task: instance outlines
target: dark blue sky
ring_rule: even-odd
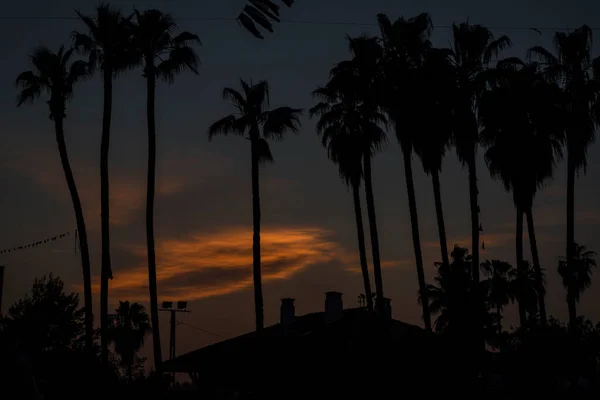
[[[285,105],[304,108],[312,106],[311,91],[326,81],[331,64],[348,57],[345,34],[376,33],[377,27],[283,22],[265,41],[255,40],[232,21],[180,20],[181,29],[195,32],[202,38],[200,76],[182,75],[173,86],[159,85],[157,103],[158,153],[158,187],[156,227],[161,298],[190,299],[193,313],[185,317],[186,322],[229,336],[252,329],[252,296],[249,284],[251,229],[249,150],[247,141],[234,137],[218,138],[209,144],[206,132],[210,123],[233,110],[220,98],[223,86],[237,87],[240,78],[270,81],[272,106]],[[266,323],[277,322],[280,297],[295,296],[299,314],[322,309],[325,290],[344,291],[346,306],[353,306],[361,289],[355,233],[351,199],[320,144],[311,121],[304,117],[301,133],[271,146],[277,163],[262,170],[265,271]],[[71,30],[84,28],[77,20],[4,19],[0,21],[0,45],[4,54],[0,67],[0,183],[0,248],[20,245],[74,228],[75,223],[45,103],[16,109],[14,78],[27,67],[27,53],[41,43],[55,48],[68,43]],[[300,1],[291,9],[282,9],[284,20],[375,22],[376,13],[387,13],[392,19],[429,11],[436,25],[432,40],[440,47],[449,44],[449,24],[466,20],[498,28],[495,35],[509,34],[515,47],[504,54],[522,56],[531,45],[551,46],[552,29],[541,34],[519,27],[573,28],[585,23],[594,26],[600,15],[600,7],[593,1],[511,1],[499,2],[429,0],[421,2],[330,0],[317,2]],[[110,301],[147,299],[144,247],[144,199],[146,150],[145,90],[140,71],[127,72],[116,82],[111,154],[113,256],[115,273]],[[392,298],[395,317],[419,324],[416,280],[401,156],[392,135],[387,150],[376,158],[374,184],[379,221],[386,294]],[[68,144],[89,225],[94,275],[99,274],[99,148],[102,94],[99,78],[78,85],[66,122]],[[564,293],[556,273],[557,257],[563,254],[565,212],[564,165],[559,165],[555,180],[536,198],[535,211],[542,262],[547,271],[549,313],[565,317]],[[3,257],[0,262],[6,266],[5,306],[23,295],[35,277],[51,271],[62,276],[75,291],[82,280],[72,238]],[[489,177],[480,153],[480,199],[486,248],[481,257],[514,261],[514,213],[511,196]],[[445,160],[442,187],[449,243],[468,244],[470,229],[466,175],[452,152]],[[591,147],[588,174],[578,180],[576,240],[600,251],[600,241],[594,233],[600,223],[597,178],[600,174],[598,147]],[[199,2],[188,0],[113,2],[124,10],[155,8],[174,13],[175,18],[234,17],[245,1]],[[430,278],[434,272],[433,262],[439,258],[431,183],[415,160],[414,169],[426,271]],[[4,6],[4,16],[73,16],[74,7],[90,14],[96,2],[27,0]],[[213,341],[217,338],[188,330],[189,337],[181,342],[181,352]],[[590,293],[582,299],[581,312],[598,320],[597,295]]]

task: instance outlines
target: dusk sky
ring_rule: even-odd
[[[377,34],[376,13],[387,13],[391,19],[429,11],[436,26],[432,38],[436,46],[448,46],[450,38],[449,24],[466,20],[492,27],[495,35],[509,34],[515,46],[504,55],[524,57],[526,49],[534,45],[552,46],[553,29],[575,28],[585,23],[599,28],[600,6],[593,1],[441,1],[343,0],[299,1],[290,9],[282,9],[283,22],[263,41],[255,39],[232,20],[197,20],[236,17],[245,0],[211,1],[165,0],[161,1],[113,1],[124,10],[154,8],[173,13],[181,28],[199,35],[204,45],[197,50],[202,61],[200,75],[182,74],[172,86],[160,83],[156,97],[158,135],[156,226],[159,300],[189,300],[192,313],[180,317],[185,323],[229,338],[254,328],[252,281],[252,228],[249,142],[238,137],[218,137],[209,143],[206,130],[211,123],[234,110],[220,97],[224,86],[238,87],[239,78],[270,81],[272,106],[312,107],[311,91],[326,82],[331,65],[349,57],[345,35]],[[322,310],[326,290],[344,292],[344,305],[353,308],[362,289],[352,199],[320,144],[312,121],[304,114],[301,132],[271,146],[276,163],[261,169],[263,275],[266,325],[278,322],[280,297],[295,297],[297,314]],[[75,229],[75,219],[45,102],[16,109],[15,76],[29,68],[27,56],[35,46],[70,44],[70,31],[85,29],[76,19],[3,19],[16,16],[74,17],[74,8],[91,15],[96,1],[28,1],[6,3],[0,16],[0,44],[4,53],[0,67],[0,249],[18,246]],[[111,310],[120,299],[148,303],[144,218],[147,150],[144,79],[138,69],[122,75],[115,84],[110,161],[111,183],[111,238],[114,275],[110,293]],[[394,318],[422,325],[417,297],[417,283],[402,160],[393,131],[386,150],[374,159],[374,185],[386,296],[391,298]],[[96,295],[100,270],[100,235],[99,152],[103,94],[99,77],[76,86],[74,100],[68,105],[66,127],[67,143],[87,220]],[[547,313],[566,320],[565,293],[555,269],[565,247],[565,164],[559,164],[554,179],[538,195],[533,205],[542,265],[547,270]],[[34,278],[51,272],[62,277],[70,290],[79,291],[82,280],[79,254],[74,255],[74,236],[34,248],[0,256],[0,265],[6,265],[4,309],[28,291]],[[511,198],[499,182],[491,180],[480,149],[478,169],[484,249],[481,258],[515,261],[515,213]],[[442,192],[449,245],[471,246],[467,175],[451,149],[443,164]],[[578,179],[576,189],[576,241],[600,252],[598,197],[600,199],[600,147],[590,147],[587,174]],[[440,257],[431,181],[424,173],[417,158],[413,164],[425,269],[429,280],[435,273],[434,264]],[[178,327],[178,354],[222,339],[184,325]],[[596,321],[600,319],[600,281],[582,299],[579,312]],[[162,314],[161,329],[165,355],[168,341],[168,314]],[[310,24],[298,21],[358,22],[366,25]],[[517,323],[512,305],[508,322]],[[525,239],[526,258],[530,259],[529,244]],[[529,28],[542,28],[542,36]]]

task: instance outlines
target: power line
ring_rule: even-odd
[[[285,23],[308,25],[355,26],[364,26],[377,27],[377,23],[371,23],[356,21],[342,21],[320,20],[305,20],[283,19],[280,22]],[[531,30],[536,31],[568,31],[570,28],[558,27],[537,27],[515,26],[487,26],[492,30],[512,30],[527,31]],[[78,20],[79,18],[75,16],[70,17],[66,16],[35,16],[23,15],[21,16],[0,16],[0,20]],[[190,16],[188,17],[179,17],[178,20],[183,21],[223,22],[226,21],[237,21],[236,17],[200,17]],[[447,29],[451,29],[453,25],[433,25],[434,28]],[[600,28],[590,28],[594,31],[600,31]]]
[[[183,325],[211,335],[222,338],[226,338],[224,336],[207,330],[197,327],[182,321],[178,320],[177,319],[177,324],[179,325]]]

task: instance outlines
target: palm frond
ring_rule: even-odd
[[[197,69],[200,63],[198,56],[194,49],[188,46],[183,46],[181,47],[177,47],[172,49],[169,54],[169,58],[158,65],[156,69],[158,77],[168,83],[173,83],[175,77],[187,69],[197,75],[199,74],[198,69]]]
[[[247,104],[246,100],[243,95],[236,90],[228,87],[224,87],[222,96],[224,100],[229,100],[241,113],[245,109]]]
[[[258,160],[259,164],[270,164],[274,163],[274,159],[271,152],[270,147],[267,141],[263,138],[259,138],[256,143],[257,147],[255,150],[257,151]]]
[[[241,126],[238,122],[237,118],[232,114],[217,121],[210,126],[208,131],[209,139],[210,140],[216,135],[220,134],[226,136],[230,134],[240,135],[240,136],[244,134],[244,130],[245,126]]]
[[[504,35],[497,39],[491,41],[487,46],[483,55],[483,63],[487,64],[494,58],[498,58],[501,51],[506,49],[512,47],[512,42],[508,36]]]
[[[177,47],[182,46],[186,46],[190,44],[191,43],[201,45],[202,43],[198,35],[190,33],[191,32],[184,31],[175,36],[172,40],[174,45]]]
[[[295,133],[299,133],[300,123],[299,116],[302,112],[302,110],[289,107],[280,107],[273,110],[266,112],[265,121],[263,127],[263,134],[266,139],[283,139],[285,133],[288,131]]]

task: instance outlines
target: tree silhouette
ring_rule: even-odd
[[[242,92],[226,87],[223,91],[223,98],[230,101],[239,113],[229,115],[217,121],[210,126],[208,133],[210,139],[218,134],[226,135],[233,134],[244,137],[247,133],[246,139],[250,140],[251,154],[252,196],[253,210],[253,270],[256,329],[261,330],[264,326],[264,316],[261,273],[260,230],[261,218],[259,181],[259,164],[274,161],[267,140],[282,140],[288,131],[298,133],[300,125],[299,116],[303,110],[287,107],[281,107],[269,110],[269,87],[267,81],[261,81],[255,85],[240,81]]]
[[[500,51],[512,45],[509,38],[505,36],[495,38],[489,29],[480,25],[470,25],[467,21],[458,25],[453,23],[453,38],[450,59],[456,81],[455,118],[453,143],[456,148],[458,157],[468,169],[472,240],[472,256],[474,265],[479,265],[479,233],[480,229],[476,161],[476,154],[479,142],[479,131],[476,116],[476,99],[485,90],[487,82],[486,71],[493,57],[497,57]],[[479,281],[479,268],[472,268],[473,281]]]
[[[375,123],[381,115],[369,115],[370,110],[362,108],[360,102],[353,100],[352,95],[343,92],[344,88],[335,88],[328,86],[315,90],[312,95],[321,101],[309,111],[310,115],[319,117],[316,127],[318,133],[321,137],[323,146],[327,149],[329,158],[338,165],[340,176],[350,188],[352,192],[357,230],[360,261],[366,300],[368,309],[373,311],[373,299],[367,261],[360,195],[360,188],[363,177],[362,161],[364,148],[362,141],[361,130],[363,125]]]
[[[591,278],[593,270],[596,266],[595,251],[588,250],[585,246],[576,243],[575,252],[571,260],[571,265],[568,258],[562,258],[559,260],[558,271],[562,279],[563,286],[567,289],[567,301],[570,305],[572,303],[576,305],[580,301],[581,294],[591,286]]]
[[[269,0],[248,0],[248,1],[241,13],[238,15],[237,20],[242,26],[245,29],[257,38],[264,39],[264,37],[256,25],[258,25],[264,29],[272,33],[273,31],[273,26],[271,21],[280,22],[279,15],[280,6],[276,2]],[[286,6],[291,7],[295,0],[281,0]]]
[[[142,65],[147,88],[147,120],[149,151],[148,155],[146,225],[147,249],[149,284],[152,325],[156,328],[152,329],[155,368],[159,372],[162,361],[159,327],[154,234],[154,211],[156,168],[156,145],[155,102],[156,80],[161,79],[168,83],[172,83],[177,75],[186,70],[198,74],[197,68],[199,64],[198,56],[191,45],[200,42],[198,36],[187,32],[176,33],[178,26],[170,14],[164,14],[157,10],[148,10],[141,12],[136,10],[133,28],[133,47]],[[131,364],[128,369],[131,375]]]
[[[56,54],[45,47],[38,47],[29,58],[34,70],[21,73],[17,78],[16,83],[21,90],[18,96],[17,105],[20,106],[34,101],[43,94],[49,95],[48,105],[50,112],[50,119],[54,122],[55,134],[62,166],[75,213],[78,234],[83,275],[85,311],[86,346],[88,351],[92,351],[93,341],[93,313],[90,258],[88,244],[87,233],[83,211],[75,180],[68,156],[64,133],[64,120],[66,116],[66,102],[72,98],[74,85],[79,81],[89,77],[88,63],[80,60],[72,61],[73,49],[66,50],[62,45]]]
[[[103,3],[98,6],[94,17],[87,16],[78,11],[76,13],[87,29],[88,33],[73,32],[73,39],[76,48],[83,53],[89,55],[91,67],[95,70],[97,66],[102,72],[103,86],[103,113],[100,156],[101,194],[101,226],[102,248],[101,291],[101,324],[102,359],[105,366],[108,362],[108,343],[104,333],[108,326],[108,282],[112,277],[112,271],[110,255],[109,183],[108,157],[109,153],[113,92],[113,79],[120,73],[134,66],[137,60],[135,53],[131,51],[131,18],[125,18],[119,10],[113,8],[109,5]]]
[[[525,321],[521,323],[520,329],[523,330],[529,326],[536,325],[539,311],[538,293],[537,272],[533,266],[526,260],[522,260],[522,264],[520,268],[512,269],[509,273],[512,288],[511,292],[518,303],[520,309],[523,308],[525,315]],[[542,284],[544,280],[543,271],[542,273]]]
[[[549,78],[558,81],[563,89],[566,113],[564,123],[567,154],[567,230],[566,234],[567,244],[567,265],[572,265],[576,253],[574,226],[574,211],[575,175],[583,168],[585,174],[587,163],[587,148],[595,139],[595,132],[600,121],[598,96],[600,95],[600,58],[591,58],[593,33],[590,27],[584,25],[570,33],[558,32],[554,34],[555,55],[541,46],[535,46],[529,50],[529,56],[539,59],[543,64]],[[570,325],[576,326],[576,302],[574,296],[569,296],[568,301]],[[575,293],[578,289],[574,287],[569,291]]]
[[[408,197],[413,244],[424,323],[427,330],[431,331],[431,320],[427,295],[420,240],[417,210],[412,170],[412,153],[414,148],[415,136],[421,133],[415,127],[418,122],[411,119],[416,115],[412,110],[422,105],[415,101],[415,96],[420,89],[420,85],[415,85],[418,70],[423,67],[426,52],[432,47],[429,38],[432,27],[432,21],[428,14],[424,13],[409,19],[400,18],[392,23],[386,15],[382,14],[377,15],[382,38],[385,81],[386,94],[383,102],[390,121],[394,126],[397,139],[403,155],[406,186]]]
[[[481,139],[486,148],[485,160],[493,178],[500,178],[506,191],[512,191],[515,208],[517,212],[516,247],[518,269],[524,266],[523,243],[523,214],[527,214],[531,247],[537,279],[537,290],[539,307],[542,324],[546,325],[546,316],[544,296],[544,288],[533,223],[532,206],[534,197],[538,189],[546,179],[552,177],[556,159],[561,156],[561,148],[560,93],[557,86],[546,81],[540,72],[537,64],[526,64],[517,59],[508,59],[498,63],[498,75],[490,90],[482,95],[479,104],[479,118],[482,126]],[[526,322],[526,311],[524,302],[519,301],[520,322],[524,326]]]
[[[482,272],[487,278],[487,284],[489,291],[489,300],[496,309],[496,321],[498,328],[498,333],[502,333],[502,315],[503,307],[507,305],[511,300],[514,297],[511,272],[513,268],[509,263],[498,260],[486,260],[481,265]]]
[[[133,370],[137,352],[141,349],[144,344],[145,338],[152,330],[149,320],[149,317],[142,305],[138,303],[122,302],[120,301],[109,330],[109,336],[114,345],[115,352],[120,356],[121,361],[127,372],[128,381],[131,382]]]
[[[376,309],[380,312],[385,309],[385,301],[381,268],[379,242],[372,181],[372,158],[377,152],[382,150],[387,141],[385,133],[381,127],[386,125],[387,121],[380,108],[381,96],[381,89],[383,82],[381,71],[382,50],[376,37],[361,36],[356,38],[347,38],[352,59],[343,61],[335,65],[331,71],[328,86],[336,90],[341,90],[350,97],[367,117],[364,123],[359,124],[361,141],[365,187],[373,261],[376,292]]]

